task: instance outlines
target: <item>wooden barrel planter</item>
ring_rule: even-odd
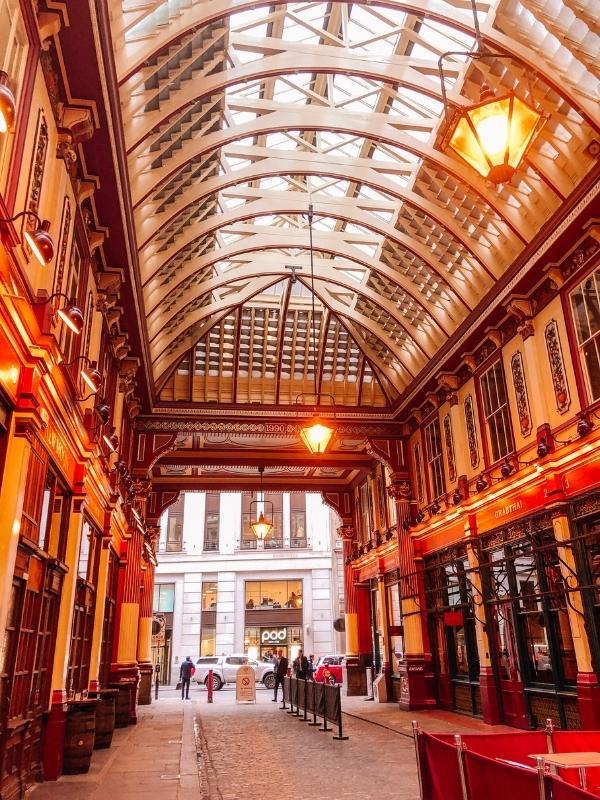
[[[115,712],[116,700],[118,693],[118,689],[102,689],[97,692],[96,721],[94,749],[102,749],[110,747],[115,726]]]
[[[115,700],[115,727],[120,728],[129,726],[131,703],[131,688],[129,684],[119,685],[117,690],[118,694]]]
[[[94,746],[96,719],[96,713],[97,699],[87,699],[69,702],[68,706],[63,763],[63,774],[78,774],[88,772],[90,765]]]

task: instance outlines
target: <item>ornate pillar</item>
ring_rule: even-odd
[[[77,495],[73,499],[69,522],[65,556],[65,562],[68,569],[63,579],[56,634],[52,680],[51,708],[47,724],[43,757],[44,761],[44,775],[46,779],[55,780],[62,774],[62,766],[67,713],[67,697],[66,682],[69,659],[74,605],[78,574],[77,570],[83,521],[82,510],[84,495]]]
[[[483,719],[487,724],[500,724],[503,720],[500,708],[500,702],[491,659],[491,645],[487,631],[483,593],[482,577],[480,572],[478,554],[475,548],[475,542],[471,539],[467,539],[467,555],[469,567],[470,591],[472,597],[475,632],[480,668],[480,694]],[[470,534],[476,535],[473,529]]]
[[[355,539],[355,530],[351,522],[338,527],[337,532],[343,542],[344,578],[344,609],[346,650],[344,667],[343,690],[345,695],[350,696],[366,694],[366,678],[360,664],[358,613],[357,593],[354,578],[352,562],[353,546]]]
[[[385,564],[383,559],[379,559],[378,565],[377,582],[377,589],[379,597],[379,609],[381,617],[380,621],[382,642],[381,665],[381,673],[385,679],[386,694],[385,699],[392,700],[391,671],[391,662],[390,641],[388,623],[388,601],[385,583]]]
[[[585,622],[581,591],[569,591],[567,606],[567,611],[575,653],[578,673],[577,680],[577,697],[582,729],[589,730],[600,728],[600,685],[594,669],[588,638],[585,627]],[[566,588],[572,590],[578,586],[577,571],[573,552],[570,546],[560,546],[560,542],[569,543],[571,539],[571,532],[566,506],[553,510],[552,519],[554,535],[559,546],[558,550],[560,569]]]
[[[90,658],[89,688],[91,692],[95,692],[102,688],[108,688],[99,685],[99,675],[104,623],[105,606],[107,587],[110,543],[112,539],[111,521],[113,512],[107,511],[105,516],[98,570],[96,590],[96,601]]]
[[[400,661],[400,692],[399,707],[404,710],[413,710],[434,707],[436,703],[433,685],[434,680],[431,653],[425,651],[428,647],[427,636],[426,603],[422,575],[422,561],[418,556],[410,533],[411,511],[411,494],[410,485],[407,475],[389,486],[388,491],[396,502],[398,523],[398,540],[401,604],[404,650],[403,657]]]
[[[154,565],[149,561],[145,560],[142,566],[142,587],[140,601],[140,608],[138,632],[137,653],[138,667],[140,671],[140,683],[138,697],[138,704],[143,705],[150,705],[152,700],[152,682],[153,672],[151,652],[152,621],[154,576]]]
[[[116,662],[111,667],[112,685],[120,690],[117,700],[117,727],[137,723],[137,716],[136,712],[139,675],[137,655],[140,589],[140,567],[142,547],[142,535],[136,527],[129,529],[129,537],[122,542],[119,569],[119,580],[116,623]]]

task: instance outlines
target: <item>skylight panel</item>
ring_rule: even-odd
[[[271,149],[286,150],[296,149],[297,145],[292,136],[300,137],[300,131],[287,131],[285,132],[277,132],[266,136],[265,141],[266,147]]]
[[[276,79],[273,95],[277,101],[289,103],[307,103],[307,96],[305,92],[284,79]]]

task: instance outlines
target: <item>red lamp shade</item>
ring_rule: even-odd
[[[90,389],[92,393],[97,393],[102,385],[102,377],[100,372],[95,368],[87,369],[85,368],[81,370],[81,377]]]
[[[83,315],[80,309],[75,306],[68,306],[58,310],[57,314],[60,318],[76,335],[80,335],[83,329],[84,321]]]
[[[44,220],[38,227],[31,231],[25,231],[24,236],[34,256],[41,265],[45,266],[51,262],[54,256],[54,247],[52,238],[49,233],[50,223],[48,220]]]

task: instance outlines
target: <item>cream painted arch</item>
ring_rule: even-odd
[[[266,148],[250,147],[234,150],[241,157],[246,150],[248,157],[257,159],[251,166],[198,182],[177,201],[171,204],[162,212],[152,211],[161,201],[145,204],[136,209],[139,249],[143,248],[158,233],[189,207],[212,195],[238,184],[271,176],[294,175],[321,175],[366,184],[391,196],[397,200],[406,200],[413,204],[408,192],[396,184],[383,173],[392,171],[393,164],[382,162],[363,160],[366,164],[350,164],[350,159],[338,159],[319,153],[284,151],[275,155]],[[508,240],[516,236],[523,243],[534,235],[529,221],[525,222],[522,209],[512,208],[503,202],[486,187],[480,192],[458,174],[465,171],[460,169],[455,171],[455,177],[463,182],[486,202],[491,210],[499,215],[501,220],[496,223]],[[450,168],[456,164],[451,158],[444,157],[433,161],[435,167],[453,174]],[[390,143],[397,147],[402,145],[396,141]],[[328,129],[337,132],[337,126]],[[379,140],[386,142],[383,136]]]
[[[424,306],[429,319],[428,327],[432,328],[432,336],[428,337],[408,325],[402,314],[398,310],[398,306],[369,287],[352,281],[341,274],[342,267],[326,267],[320,264],[314,281],[328,282],[367,299],[387,313],[407,334],[413,340],[423,355],[431,357],[449,334],[442,330]],[[265,262],[261,259],[258,263],[254,262],[228,271],[217,277],[197,285],[195,293],[186,294],[166,315],[159,310],[148,315],[148,331],[150,342],[156,337],[169,319],[185,311],[186,307],[208,292],[216,291],[230,284],[269,275],[279,275],[282,280],[290,277],[290,272],[281,265],[281,258],[278,264]],[[285,259],[289,261],[298,263],[297,259]],[[308,267],[308,262],[304,262],[304,268]]]
[[[266,226],[230,225],[228,229],[241,234],[242,239],[225,248],[214,250],[198,259],[192,258],[187,262],[188,266],[181,269],[180,276],[181,281],[189,277],[201,267],[207,266],[236,254],[257,250],[265,250],[274,247],[288,246],[306,248],[308,244],[306,232],[287,228],[270,228]],[[442,264],[424,244],[398,231],[394,243],[410,252],[423,262],[448,290],[467,308],[472,309],[480,298],[481,293],[469,292],[465,282],[447,272]],[[345,255],[369,266],[369,262],[364,261],[365,256],[360,253],[357,259],[356,249],[346,241],[358,236],[346,231],[327,232],[315,231],[315,249]],[[144,288],[150,283],[158,282],[157,269],[145,279]],[[378,269],[381,261],[370,264],[372,269]],[[387,277],[388,272],[381,273]],[[372,240],[374,245],[378,240]]]
[[[184,34],[241,11],[261,5],[265,7],[283,5],[288,0],[269,0],[261,3],[256,0],[205,0],[198,2],[183,14],[173,19],[154,36],[128,42],[124,38],[125,32],[143,19],[147,11],[152,11],[159,3],[124,14],[121,0],[111,0],[113,24],[116,68],[119,85],[141,68],[142,64]],[[516,54],[529,69],[538,73],[543,80],[576,109],[580,111],[596,129],[600,129],[600,112],[596,98],[586,97],[573,83],[568,81],[568,76],[554,69],[549,59],[540,60],[540,54],[487,24],[482,24],[482,32],[485,42],[501,52]],[[376,4],[368,0],[356,0],[359,5],[373,5],[396,10],[442,23],[474,36],[473,23],[470,11],[463,11],[450,4],[436,0],[377,0]],[[477,4],[487,10],[492,6],[482,2]]]
[[[342,256],[347,261],[331,260],[322,260],[326,265],[348,270],[355,269],[370,270],[393,282],[401,290],[407,294],[434,319],[446,335],[450,334],[443,326],[449,321],[456,322],[464,317],[464,311],[470,309],[459,294],[454,296],[453,307],[458,312],[453,318],[446,308],[443,314],[436,305],[427,306],[416,291],[411,281],[399,272],[379,261],[374,262],[357,249],[345,243],[337,243],[332,236],[331,243],[324,244],[320,237],[314,237],[314,249],[318,252],[326,252],[331,255]],[[299,247],[308,251],[308,244],[299,237],[294,241],[288,236],[275,244],[271,237],[267,240],[256,235],[237,242],[226,248],[220,248],[194,261],[190,269],[180,272],[173,281],[148,289],[145,295],[147,311],[149,317],[155,313],[163,302],[187,279],[220,261],[233,260],[247,254]],[[308,264],[308,258],[285,256],[280,253],[269,256],[269,260],[287,263]],[[259,240],[248,244],[248,238]],[[322,259],[315,258],[315,264],[319,264]],[[445,284],[446,291],[451,292],[450,288]],[[155,293],[162,289],[160,295]],[[286,229],[280,229],[285,233]]]
[[[139,255],[140,261],[147,271],[144,277],[145,281],[149,272],[155,271],[197,240],[228,226],[247,219],[273,215],[306,213],[308,205],[307,196],[300,193],[281,192],[282,197],[271,197],[247,203],[203,221],[190,225],[185,231],[170,247],[159,253],[155,247],[141,248]],[[358,214],[358,206],[341,207],[337,205],[333,197],[330,202],[320,198],[312,203],[316,216],[335,217],[371,230],[392,241],[397,241],[399,232],[391,225],[371,216],[367,218]],[[474,246],[465,231],[461,230],[454,224],[450,227],[439,221],[441,227],[455,234],[454,240],[472,257],[474,262],[492,279],[496,279],[502,272],[494,261],[493,254],[480,245]],[[442,208],[412,193],[407,193],[407,198],[414,196],[417,209],[437,222]]]

